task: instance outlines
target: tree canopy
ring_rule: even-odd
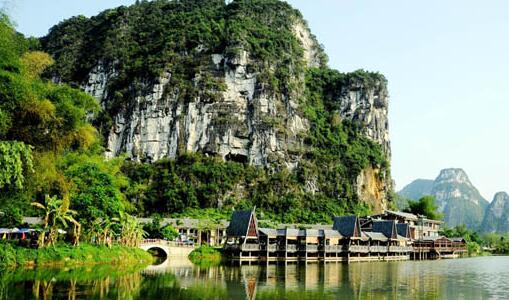
[[[443,218],[443,214],[438,211],[438,206],[436,206],[434,196],[424,196],[417,201],[409,200],[408,207],[405,211],[415,214],[425,216],[430,219],[435,220],[440,220]]]

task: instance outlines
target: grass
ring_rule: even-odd
[[[113,246],[110,248],[103,246],[98,246],[87,244],[83,244],[77,247],[62,243],[54,246],[40,249],[24,248],[8,242],[0,242],[0,267],[35,266],[72,266],[102,264],[149,264],[153,258],[149,253],[141,249],[118,246]]]
[[[214,266],[220,264],[222,260],[222,256],[221,252],[217,249],[206,245],[204,245],[197,248],[190,253],[189,257],[190,261],[197,265],[205,267]]]

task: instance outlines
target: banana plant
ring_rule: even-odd
[[[64,205],[64,201],[55,196],[51,197],[47,194],[45,197],[45,204],[37,202],[32,202],[31,205],[43,210],[45,215],[43,219],[43,232],[40,234],[38,243],[39,247],[51,246],[55,244],[58,238],[58,231],[60,224],[64,228],[68,228],[68,223],[72,223],[74,226],[74,244],[79,245],[79,234],[81,226],[77,220],[73,217],[77,212],[68,208],[68,206]],[[47,244],[45,238],[47,233],[48,233]]]

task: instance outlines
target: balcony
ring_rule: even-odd
[[[300,248],[303,250],[309,252],[317,252],[319,248],[319,246],[317,245],[305,245]]]
[[[404,246],[389,246],[389,252],[409,252],[413,251],[413,249],[412,247]]]
[[[276,244],[269,244],[267,248],[266,246],[266,250],[268,250],[270,252],[274,252],[278,251],[278,245]]]
[[[352,245],[348,248],[350,252],[355,253],[368,253],[369,251],[369,246],[362,246],[356,245]]]
[[[387,253],[388,249],[388,247],[386,246],[370,246],[370,252],[375,253]]]
[[[296,252],[297,250],[297,245],[287,245],[286,247],[286,251],[289,252]]]
[[[260,245],[258,244],[243,244],[241,248],[243,252],[244,251],[259,251],[260,249]]]
[[[339,253],[344,251],[344,247],[341,245],[326,245],[324,249],[325,249],[325,252]]]

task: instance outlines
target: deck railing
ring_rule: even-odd
[[[243,250],[241,251],[256,251],[260,250],[260,245],[258,244],[243,244],[241,249]]]
[[[153,244],[170,246],[173,247],[189,247],[191,248],[195,246],[192,244],[187,244],[183,242],[172,241],[168,241],[160,239],[144,239],[143,241],[142,239],[141,245]]]
[[[413,251],[413,249],[412,247],[402,246],[389,246],[389,252],[409,252]]]
[[[266,249],[271,252],[274,252],[278,250],[278,245],[274,244],[269,244],[271,245],[266,246]]]
[[[386,246],[382,246],[376,245],[378,246],[370,246],[370,252],[377,253],[386,253],[388,251],[388,247]]]
[[[296,252],[297,250],[297,245],[287,245],[286,247],[286,251],[289,252]]]
[[[302,248],[304,251],[317,251],[319,250],[319,246],[317,245],[306,245],[302,246]]]
[[[350,252],[361,253],[368,253],[369,251],[369,246],[351,245],[350,244],[349,248],[348,248]]]
[[[327,252],[331,252],[336,253],[343,252],[344,250],[344,246],[342,245],[325,245],[324,249],[326,253]]]

